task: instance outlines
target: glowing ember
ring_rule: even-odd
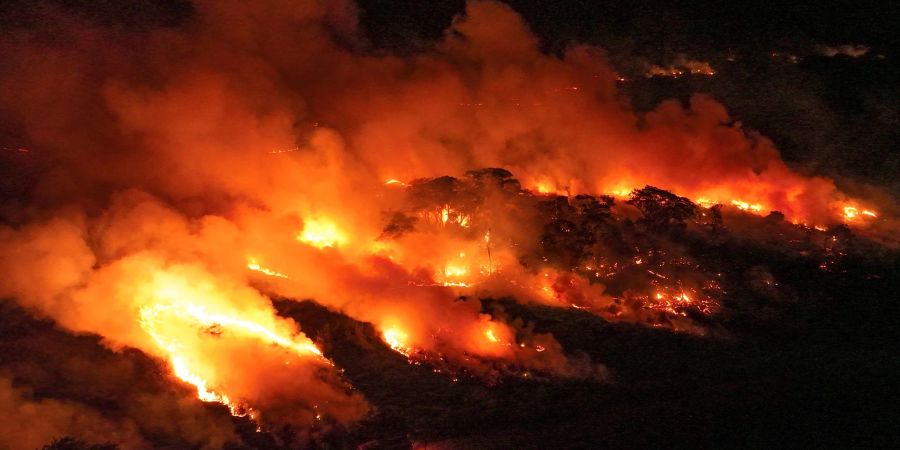
[[[691,75],[692,74],[711,76],[715,75],[716,71],[710,66],[708,62],[696,61],[690,60],[692,61],[687,61],[682,65],[690,71]]]
[[[685,73],[681,70],[672,66],[663,67],[656,65],[652,65],[648,70],[645,76],[649,78],[656,77],[668,77],[677,78]]]
[[[319,248],[331,248],[336,247],[347,242],[346,236],[337,228],[336,224],[326,219],[310,219],[305,221],[303,231],[296,237],[300,241]]]
[[[651,65],[647,70],[645,74],[646,78],[659,77],[668,77],[677,78],[683,75],[687,72],[691,74],[698,75],[713,76],[717,72],[712,68],[708,62],[695,60],[689,58],[684,54],[679,54],[673,63],[667,66]]]
[[[695,309],[705,314],[710,314],[719,307],[718,303],[711,299],[700,296],[697,292],[693,291],[690,296],[684,288],[671,293],[666,290],[658,291],[653,295],[653,299],[643,306],[646,308],[663,311],[669,314],[680,316],[688,316],[686,311],[689,307]]]

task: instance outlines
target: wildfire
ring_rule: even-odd
[[[449,264],[444,267],[443,275],[447,277],[458,277],[465,276],[468,272],[468,268],[463,266],[451,265]]]
[[[462,279],[469,274],[469,267],[458,263],[446,263],[440,274],[443,279],[442,285],[447,286],[467,287],[469,285]]]
[[[861,209],[855,206],[846,205],[841,208],[840,213],[840,218],[847,222],[853,221],[863,216],[873,218],[877,218],[878,214],[874,211],[867,209]],[[742,211],[757,214],[762,214],[766,209],[761,203],[752,203],[743,200],[735,199],[730,201],[731,205]],[[701,197],[694,200],[698,205],[705,208],[709,208],[721,203],[715,200],[711,200],[706,197]],[[825,231],[825,227],[821,225],[814,225],[813,228]],[[811,225],[794,220],[795,224],[802,225],[810,227]]]
[[[676,68],[672,66],[667,67],[663,67],[656,65],[652,65],[648,70],[646,74],[646,78],[659,77],[669,77],[676,78],[681,76],[685,73],[680,69]]]
[[[290,278],[284,274],[270,269],[266,267],[260,265],[256,259],[250,258],[247,263],[247,268],[250,270],[262,273],[266,275],[285,279]]]
[[[319,248],[334,248],[347,242],[347,237],[340,231],[335,223],[326,219],[316,218],[318,219],[309,219],[304,222],[304,227],[301,233],[296,236],[297,240]]]
[[[713,278],[738,290],[739,303],[766,311],[769,297],[754,299],[762,275],[804,276],[805,262],[827,251],[836,275],[880,277],[857,253],[870,245],[864,232],[896,232],[889,196],[849,198],[832,178],[806,176],[781,159],[773,141],[749,130],[707,93],[688,93],[717,71],[708,63],[686,57],[628,64],[628,78],[656,88],[652,108],[633,108],[628,90],[618,92],[601,49],[581,46],[564,56],[542,53],[526,22],[498,2],[466,2],[467,13],[453,20],[428,50],[382,58],[375,49],[344,44],[343,33],[333,33],[334,11],[305,5],[252,8],[233,2],[202,1],[185,24],[159,33],[130,33],[123,45],[103,45],[101,30],[71,33],[77,40],[12,39],[2,47],[22,56],[3,65],[3,135],[36,145],[27,164],[13,167],[0,218],[0,298],[12,299],[73,333],[92,333],[105,343],[136,348],[160,359],[204,401],[226,404],[235,415],[273,414],[296,415],[295,405],[339,400],[327,387],[345,387],[338,380],[307,385],[297,366],[275,377],[286,365],[310,363],[316,377],[332,367],[319,348],[255,289],[271,289],[283,314],[304,314],[323,330],[371,322],[387,346],[409,358],[432,352],[460,366],[477,357],[503,358],[534,342],[536,325],[578,314],[645,323],[648,316],[689,322],[718,307],[724,293],[705,284]],[[533,348],[567,362],[562,344],[549,338]],[[553,368],[529,352],[505,360],[524,367]],[[233,27],[233,17],[255,16],[249,27]],[[32,64],[41,50],[53,55],[52,64]],[[315,302],[294,310],[284,307],[292,298]],[[328,436],[316,429],[303,436],[313,444]],[[0,146],[5,158],[29,149]],[[355,8],[339,8],[340,18],[355,19]],[[221,61],[231,51],[250,64]],[[834,227],[840,220],[869,231]],[[300,388],[265,390],[295,381]],[[674,100],[661,99],[670,87],[678,94]],[[645,76],[684,77],[688,83]],[[718,279],[717,271],[738,271]],[[565,315],[544,312],[564,308]]]
[[[689,295],[686,288],[679,288],[671,292],[668,290],[663,290],[655,292],[650,300],[645,304],[645,308],[663,311],[670,314],[681,316],[687,316],[686,308],[694,308],[705,314],[709,314],[718,308],[718,303],[711,299],[705,297],[694,291]]]
[[[692,74],[697,74],[701,75],[712,76],[716,74],[716,71],[710,66],[708,62],[698,61],[691,60],[684,63],[684,67],[688,69]]]
[[[173,277],[168,274],[161,274],[149,289],[149,296],[154,302],[140,307],[138,319],[141,327],[166,357],[175,377],[195,387],[199,399],[206,402],[215,402],[227,406],[234,415],[256,418],[258,413],[246,404],[231,397],[213,381],[222,368],[213,366],[203,358],[203,343],[215,343],[217,339],[225,335],[233,339],[247,339],[273,345],[279,348],[288,356],[303,358],[311,357],[320,362],[330,363],[310,340],[302,335],[291,336],[254,321],[242,318],[237,311],[226,311],[221,307],[213,306],[215,300],[209,298],[209,293],[204,291],[208,286],[195,286],[188,280]],[[205,307],[201,302],[211,304]]]
[[[475,354],[484,357],[490,357],[503,359],[511,357],[520,348],[529,346],[516,343],[515,340],[514,332],[502,323],[486,320],[481,326],[472,330],[471,338],[471,342],[469,350]]]
[[[472,285],[471,277],[476,273],[482,276],[488,276],[496,272],[496,267],[489,258],[486,264],[480,265],[467,259],[468,254],[464,251],[460,251],[456,256],[451,259],[445,261],[443,265],[436,270],[436,281],[442,286],[468,287]],[[490,246],[490,232],[486,232],[483,238],[486,246]]]
[[[761,213],[764,209],[762,205],[758,203],[754,204],[740,200],[732,200],[731,204],[741,210],[756,213]]]
[[[856,207],[852,206],[844,206],[843,209],[843,216],[847,221],[851,221],[857,218],[862,215],[874,218],[878,217],[874,211],[868,210],[861,210]]]
[[[446,227],[449,225],[456,225],[462,228],[469,228],[471,224],[471,216],[455,209],[448,205],[444,205],[439,210],[423,211],[419,212],[420,217],[422,217],[429,223],[441,227]]]
[[[542,181],[535,184],[533,190],[535,190],[541,194],[550,194],[566,196],[569,195],[567,190],[561,189],[554,183],[550,181]]]
[[[667,66],[651,65],[645,74],[646,78],[659,77],[668,77],[677,78],[683,75],[687,72],[694,75],[714,76],[717,72],[712,68],[708,62],[691,59],[686,54],[681,54],[675,59],[674,63]]]
[[[625,188],[617,188],[610,191],[613,195],[615,197],[622,198],[626,198],[630,196],[631,192],[633,192],[633,189]]]
[[[382,333],[382,338],[389,347],[395,351],[409,357],[412,350],[408,344],[409,335],[397,327],[388,327]]]

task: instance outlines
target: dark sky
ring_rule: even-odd
[[[657,0],[637,2],[602,0],[506,0],[521,13],[549,47],[559,47],[570,41],[589,42],[610,45],[627,40],[636,48],[646,51],[664,47],[695,48],[735,48],[787,46],[811,42],[837,44],[852,42],[866,43],[881,51],[897,50],[900,40],[896,24],[900,22],[900,2],[873,1],[781,2],[711,0],[690,2]],[[370,32],[370,38],[380,46],[402,47],[417,39],[433,39],[439,36],[453,16],[464,9],[464,0],[359,0],[363,23]],[[190,2],[186,0],[7,0],[0,8],[4,13],[0,24],[21,19],[21,12],[34,10],[37,5],[53,4],[100,22],[129,24],[172,23],[190,15]]]
[[[777,44],[794,45],[811,41],[826,43],[865,42],[881,47],[896,47],[898,43],[897,23],[900,18],[900,3],[869,1],[805,2],[666,1],[662,0],[637,2],[576,0],[543,1],[539,0],[508,0],[509,4],[519,11],[549,45],[556,47],[567,41],[592,42],[607,44],[625,41],[644,51],[668,47],[697,48],[743,48],[759,46],[767,48]],[[463,9],[464,2],[459,0],[439,0],[426,2],[411,0],[361,0],[364,23],[374,31],[373,39],[388,45],[412,36],[434,37],[453,14]]]

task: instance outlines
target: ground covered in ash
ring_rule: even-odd
[[[899,254],[840,225],[824,231],[788,223],[776,214],[765,217],[714,207],[701,207],[650,186],[631,194],[630,200],[570,198],[515,191],[537,205],[543,225],[534,259],[607,286],[607,294],[618,301],[633,294],[623,285],[635,282],[636,273],[663,273],[673,254],[716,276],[715,310],[702,315],[693,308],[660,310],[645,303],[652,315],[620,320],[604,311],[519,302],[514,299],[461,297],[459,301],[480,302],[482,311],[506,322],[517,321],[533,332],[553,334],[567,354],[585,357],[607,368],[602,377],[571,379],[499,366],[487,376],[431,359],[412,363],[386,345],[372,326],[327,309],[312,300],[276,299],[279,314],[294,319],[374,407],[368,419],[348,427],[326,422],[306,440],[297,443],[290,429],[258,431],[249,419],[231,417],[225,407],[190,399],[190,386],[173,384],[164,364],[136,350],[110,351],[95,336],[72,336],[6,302],[0,304],[0,373],[12,398],[25,398],[56,412],[45,420],[79,422],[65,414],[65,405],[87,406],[108,420],[129,416],[134,432],[161,449],[190,447],[168,423],[200,428],[217,426],[210,416],[232,424],[238,432],[226,448],[402,448],[425,445],[439,448],[720,447],[889,447],[898,441],[897,376],[900,372],[897,292],[900,287]],[[559,247],[559,235],[577,234],[587,222],[575,206],[595,203],[622,209],[604,216],[605,232],[587,247]],[[584,261],[596,261],[604,240],[620,242],[617,273],[587,276]],[[86,443],[60,437],[50,448],[103,448],[102,441]],[[420,180],[410,188],[413,194],[436,180]],[[693,207],[687,217],[670,208]],[[635,220],[627,218],[628,207],[641,212]],[[651,255],[639,264],[632,263],[641,255]]]

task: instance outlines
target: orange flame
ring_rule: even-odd
[[[203,303],[209,295],[191,285],[190,281],[161,273],[147,289],[150,297],[155,302],[139,307],[139,325],[166,357],[176,377],[196,388],[198,398],[203,401],[220,403],[228,407],[234,415],[249,415],[255,418],[257,413],[250,407],[234,399],[208,379],[214,377],[218,369],[203,362],[195,362],[193,358],[197,349],[191,347],[186,338],[190,336],[196,337],[198,329],[213,338],[226,333],[237,338],[255,340],[271,344],[281,349],[287,354],[302,358],[313,358],[317,361],[331,364],[311,341],[303,335],[292,336],[254,321],[241,318],[236,311],[227,311],[211,302],[205,307]]]
[[[388,327],[382,333],[382,338],[388,345],[391,349],[408,357],[412,350],[409,346],[408,342],[409,338],[408,334],[396,327]]]
[[[260,265],[256,259],[250,258],[247,263],[247,268],[250,270],[262,273],[266,275],[285,279],[290,278],[284,274],[270,269],[266,267]]]
[[[319,218],[309,219],[304,222],[304,227],[301,233],[297,235],[297,240],[319,248],[333,248],[346,243],[348,239],[344,233],[340,231],[335,223],[327,219]]]

